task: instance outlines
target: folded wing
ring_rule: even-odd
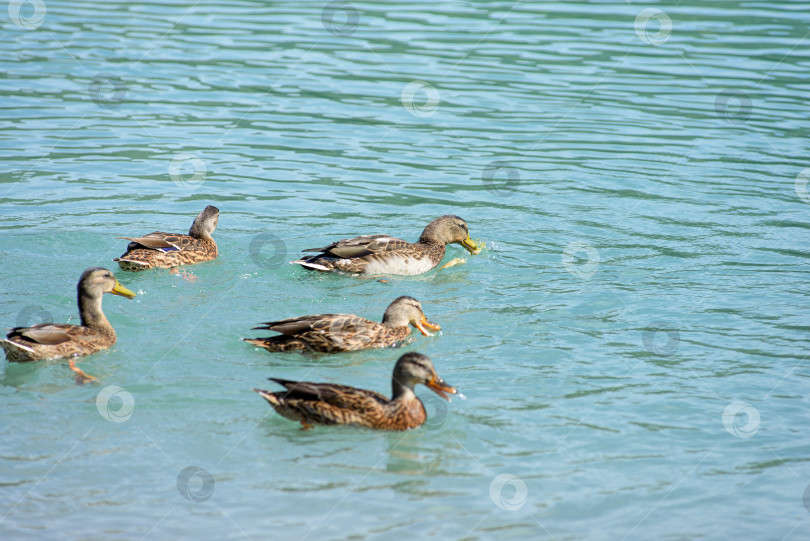
[[[325,255],[340,258],[356,258],[365,256],[373,253],[377,253],[400,249],[405,246],[410,244],[406,241],[386,235],[366,235],[348,239],[343,239],[321,248],[315,248],[303,250],[305,252],[319,252]]]
[[[44,345],[57,345],[71,340],[71,336],[69,335],[68,331],[76,327],[72,325],[43,323],[34,326],[25,328],[21,327],[15,328],[9,333],[8,338],[11,339],[17,336],[22,337],[36,343]]]
[[[130,237],[116,237],[120,239],[130,240],[131,244],[128,246],[128,250],[140,247],[157,250],[162,252],[175,251],[179,251],[183,249],[183,239],[178,235],[157,231],[141,237],[132,238]]]

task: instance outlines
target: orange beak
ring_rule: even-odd
[[[449,402],[451,398],[445,393],[453,394],[457,394],[457,390],[453,387],[447,384],[440,378],[434,373],[431,377],[425,384],[425,385],[437,394]]]
[[[416,323],[415,326],[424,336],[433,336],[427,329],[434,331],[442,330],[440,326],[429,321],[424,314],[423,314],[419,322]]]

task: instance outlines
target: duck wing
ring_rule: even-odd
[[[310,333],[325,335],[332,335],[341,334],[345,340],[351,335],[357,335],[370,337],[379,332],[381,324],[353,314],[317,314],[313,315],[303,316],[276,321],[262,323],[253,329],[271,330],[287,335],[299,335]]]
[[[315,314],[262,323],[252,329],[259,329],[270,330],[287,335],[297,335],[312,331],[325,332],[333,325],[341,325],[341,322],[358,317],[350,314]]]
[[[127,249],[130,250],[140,247],[156,250],[163,252],[176,251],[181,251],[184,246],[188,244],[187,235],[174,234],[157,231],[141,237],[116,237],[118,238],[132,241]]]
[[[380,253],[395,250],[399,250],[411,244],[406,241],[387,235],[364,235],[348,239],[343,239],[321,248],[314,248],[303,250],[305,252],[319,252],[325,255],[340,258],[356,258],[365,256],[374,253]]]
[[[76,325],[43,323],[28,327],[19,327],[12,329],[8,336],[9,339],[20,337],[42,345],[57,345],[71,340],[72,338],[70,331],[76,329]]]
[[[317,314],[264,323],[254,329],[271,330],[285,335],[263,339],[247,339],[248,342],[270,350],[288,350],[275,347],[280,343],[289,346],[292,341],[296,341],[303,347],[317,351],[331,353],[391,345],[385,340],[389,337],[385,325],[351,314]]]
[[[375,406],[388,403],[389,399],[377,392],[333,383],[323,383],[301,382],[276,378],[269,378],[287,389],[283,397],[288,400],[292,399],[321,402],[339,408],[357,410],[370,406]]]

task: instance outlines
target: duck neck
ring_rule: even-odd
[[[195,220],[191,227],[189,231],[189,236],[199,239],[213,241],[213,239],[209,233],[206,229],[201,221]]]
[[[392,400],[409,400],[415,398],[416,396],[413,389],[413,386],[401,382],[396,378],[392,378]]]
[[[430,245],[438,245],[443,247],[445,244],[426,232],[423,232],[418,241],[419,244]]]
[[[427,236],[423,233],[417,244],[424,246],[423,250],[434,263],[437,264],[444,258],[446,247],[444,243],[431,237]]]
[[[102,294],[95,294],[79,289],[78,296],[78,303],[81,321],[81,325],[109,335],[116,336],[113,328],[105,316],[102,310]]]

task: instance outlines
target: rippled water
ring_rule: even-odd
[[[108,295],[103,305],[120,338],[114,348],[80,362],[101,384],[77,386],[63,361],[3,366],[0,449],[0,533],[4,539],[345,538],[538,539],[806,539],[810,532],[807,418],[808,244],[808,90],[810,12],[804,2],[560,3],[514,2],[288,2],[109,3],[14,1],[1,16],[0,322],[6,327],[49,319],[76,322],[75,283],[82,270],[121,255],[127,237],[156,229],[184,231],[206,203],[220,207],[219,260],[187,269],[192,275],[116,272],[122,283],[140,294],[134,301]],[[274,414],[250,387],[272,385],[269,376],[347,383],[388,392],[392,365],[402,351],[387,350],[318,357],[267,354],[239,341],[257,322],[300,314],[341,311],[379,318],[388,302],[402,293],[417,297],[444,332],[406,347],[430,355],[442,376],[468,397],[445,405],[422,389],[431,417],[426,427],[400,435],[341,427],[306,430]],[[351,235],[386,232],[414,241],[428,220],[447,212],[461,215],[488,248],[459,267],[387,283],[308,274],[286,264],[299,250]],[[466,254],[452,246],[448,258]]]

